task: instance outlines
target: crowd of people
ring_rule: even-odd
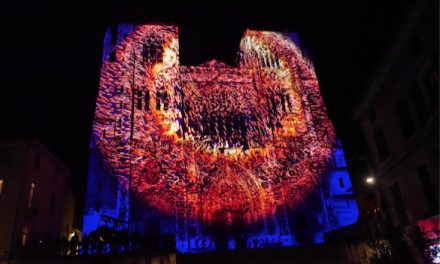
[[[50,258],[95,255],[114,254],[155,252],[163,250],[171,251],[175,249],[175,243],[174,236],[157,234],[140,235],[138,232],[130,233],[127,229],[119,230],[105,226],[102,226],[88,235],[83,235],[82,240],[76,231],[69,239],[65,237],[58,239],[29,240],[23,245],[22,241],[17,241],[16,247],[12,255],[13,258],[45,259]]]

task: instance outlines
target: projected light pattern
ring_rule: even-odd
[[[295,208],[279,207],[275,215],[265,218],[259,223],[250,224],[241,227],[242,229],[237,232],[234,227],[226,226],[215,234],[212,226],[208,229],[200,222],[188,220],[173,231],[176,237],[176,249],[181,252],[193,252],[210,251],[218,249],[233,249],[279,247],[292,246],[314,243],[324,243],[324,232],[347,226],[355,223],[359,214],[353,194],[349,176],[346,166],[343,151],[338,141],[333,152],[330,170],[322,176],[320,184],[305,201]]]
[[[323,242],[324,232],[355,223],[358,213],[341,146],[336,143],[332,125],[327,116],[312,63],[302,52],[296,35],[271,32],[246,30],[239,44],[238,63],[233,67],[215,59],[196,66],[179,66],[178,27],[159,25],[133,25],[123,24],[109,30],[104,41],[103,62],[93,127],[83,233],[88,233],[111,220],[112,225],[145,234],[174,234],[177,249],[182,252],[196,252],[223,249],[255,248],[306,244]]]
[[[122,197],[129,199],[128,192],[146,205],[169,215],[201,220],[207,222],[217,221],[229,223],[233,221],[252,223],[274,214],[279,206],[293,207],[304,199],[316,185],[321,174],[325,172],[334,141],[332,125],[326,114],[313,66],[289,36],[276,32],[246,31],[240,44],[239,67],[232,67],[214,60],[198,66],[179,66],[179,58],[177,28],[172,26],[145,25],[120,27],[125,33],[124,37],[117,39],[110,50],[105,51],[93,130],[92,147],[96,149],[105,166],[123,188]],[[128,215],[128,208],[120,208],[120,216]]]

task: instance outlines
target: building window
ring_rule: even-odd
[[[138,110],[142,110],[142,93],[139,89],[137,92],[137,108]]]
[[[149,110],[150,96],[148,89],[145,94],[145,110]]]
[[[273,63],[272,58],[270,54],[268,54],[267,57],[267,66],[271,68],[273,67]]]
[[[417,167],[417,169],[418,177],[422,186],[422,189],[427,201],[429,210],[430,210],[429,214],[438,213],[439,208],[439,204],[432,186],[431,182],[427,168],[425,164],[423,164]]]
[[[274,66],[275,68],[279,68],[279,63],[278,58],[274,57],[273,58],[274,62]]]
[[[375,111],[373,107],[369,107],[368,112],[368,117],[370,124],[374,123],[375,120],[376,122],[376,115]]]
[[[422,77],[414,86],[411,91],[411,94],[415,108],[420,119],[424,122],[434,113],[438,111],[437,109],[439,105],[439,88],[438,67],[432,66]]]
[[[158,62],[162,60],[163,54],[163,50],[161,45],[154,43],[145,43],[143,46],[142,54],[143,58],[153,64]]]
[[[383,130],[381,126],[377,126],[374,130],[373,135],[373,139],[376,146],[377,151],[379,156],[379,160],[382,161],[386,160],[390,155],[389,149],[388,146]]]
[[[164,110],[168,110],[169,102],[168,94],[166,90],[163,95]]]
[[[339,183],[340,187],[342,187],[343,189],[344,185],[343,178],[340,177],[339,179]]]
[[[36,187],[34,182],[32,182],[30,186],[28,197],[27,207],[30,208],[32,207],[33,199],[35,193],[35,189]]]
[[[396,105],[396,110],[397,116],[401,129],[404,139],[407,140],[413,136],[415,129],[414,123],[412,119],[410,109],[409,111],[408,105],[406,99],[401,99],[403,100],[398,101]]]
[[[156,93],[156,110],[161,110],[161,94],[158,90]]]
[[[150,56],[150,49],[148,45],[148,44],[145,43],[143,46],[142,53],[142,57],[143,55],[144,60],[148,60]]]
[[[56,197],[54,193],[52,193],[50,199],[50,206],[49,208],[51,213],[54,212],[55,207]]]
[[[404,205],[403,199],[401,193],[400,188],[397,182],[390,187],[391,197],[392,195],[392,197],[395,210],[398,220],[400,224],[403,224],[407,223],[408,219]]]

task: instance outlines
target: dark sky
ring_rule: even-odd
[[[361,93],[375,66],[381,58],[390,36],[401,19],[405,5],[403,0],[375,1],[345,1],[341,4],[334,1],[289,1],[288,4],[275,1],[253,1],[262,3],[236,4],[192,4],[185,0],[176,5],[169,1],[159,1],[155,4],[146,0],[140,3],[118,0],[108,1],[64,3],[60,2],[28,1],[10,1],[2,4],[2,12],[1,43],[2,80],[0,109],[1,125],[0,138],[34,137],[43,142],[75,172],[71,182],[78,198],[82,198],[87,169],[88,148],[99,78],[103,39],[106,27],[113,22],[169,22],[179,26],[181,60],[183,64],[197,64],[215,58],[231,64],[235,58],[241,36],[245,28],[299,32],[302,43],[309,51],[315,66],[329,114],[348,154],[362,148],[361,137],[349,114],[356,99]]]

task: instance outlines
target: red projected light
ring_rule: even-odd
[[[228,223],[235,219],[249,223],[258,221],[264,217],[275,214],[277,209],[286,205],[293,207],[303,200],[319,181],[319,177],[325,170],[332,151],[334,136],[332,125],[326,114],[313,66],[291,38],[284,34],[272,32],[246,31],[241,41],[238,67],[232,67],[214,60],[198,66],[179,66],[177,27],[148,25],[128,28],[125,35],[120,35],[103,63],[94,127],[93,143],[108,170],[116,177],[122,188],[147,205],[168,214],[206,221],[220,221]]]

